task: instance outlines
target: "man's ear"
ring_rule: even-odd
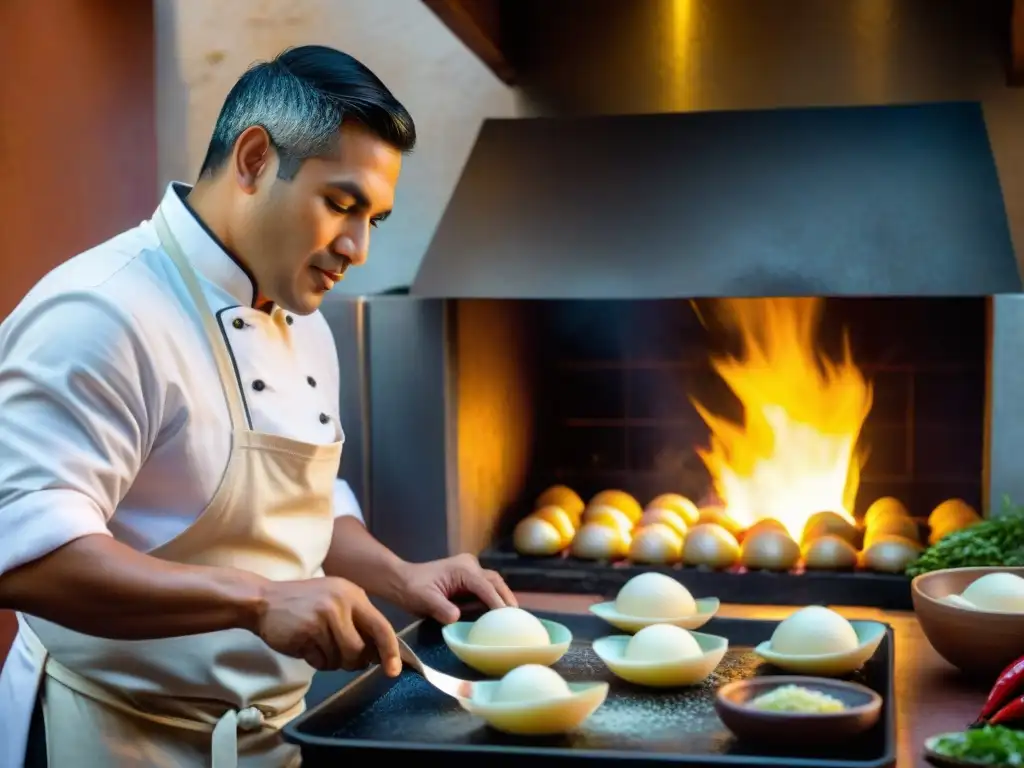
[[[233,171],[239,187],[249,194],[255,193],[260,178],[266,174],[266,170],[272,158],[272,143],[266,129],[260,126],[249,126],[237,139],[232,159],[233,163]]]

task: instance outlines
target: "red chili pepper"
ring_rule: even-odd
[[[1024,720],[1024,696],[1021,696],[1008,703],[1000,709],[988,720],[988,724],[993,725],[1005,725],[1019,721]]]
[[[974,725],[981,724],[1001,709],[1024,685],[1024,657],[1021,657],[1006,667],[998,677]]]

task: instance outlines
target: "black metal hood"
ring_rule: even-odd
[[[946,103],[905,106],[791,109],[572,118],[486,120],[410,291],[428,297],[561,298],[668,298],[806,295],[984,295],[1019,292],[1022,286],[1010,238],[1001,191],[979,103]]]

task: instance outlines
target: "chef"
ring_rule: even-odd
[[[298,765],[299,756],[276,732],[300,712],[314,669],[358,669],[379,658],[390,676],[401,670],[394,630],[367,598],[373,594],[412,612],[450,623],[460,615],[449,597],[472,592],[491,608],[515,603],[502,579],[465,555],[428,563],[406,563],[370,536],[350,488],[336,480],[344,437],[338,414],[339,366],[331,333],[317,307],[349,267],[365,263],[371,232],[390,214],[403,155],[415,145],[415,125],[406,110],[365,66],[340,51],[309,45],[247,70],[225,99],[196,185],[171,184],[152,219],[68,261],[43,278],[0,327],[0,607],[19,611],[19,632],[0,678],[0,767],[104,768]],[[74,211],[74,200],[55,201],[54,227]]]

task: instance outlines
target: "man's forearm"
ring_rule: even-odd
[[[357,518],[346,516],[335,519],[331,544],[323,567],[326,575],[344,578],[355,583],[370,594],[401,606],[405,573],[408,563],[400,558],[375,538]]]
[[[104,638],[137,640],[197,634],[235,628],[255,629],[263,609],[263,589],[268,581],[254,574],[229,568],[180,565],[142,554],[106,535],[84,536],[39,559],[0,576],[0,608],[16,610],[48,620],[77,631]]]

